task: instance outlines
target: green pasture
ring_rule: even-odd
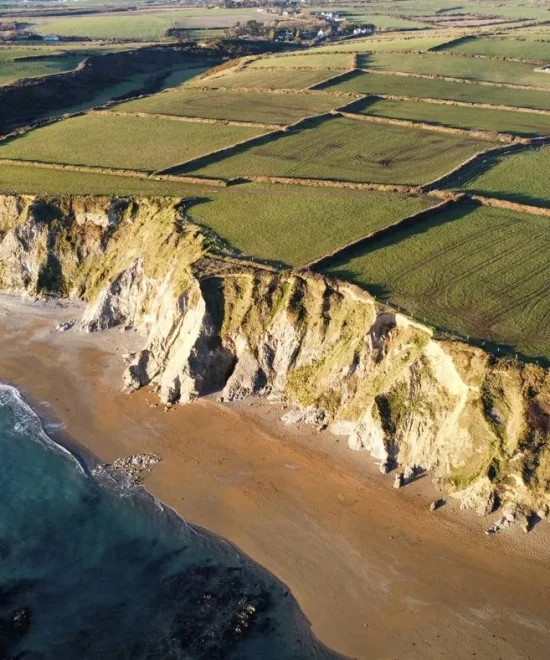
[[[300,267],[348,243],[394,223],[407,216],[430,207],[437,201],[426,197],[412,197],[399,194],[296,186],[246,184],[229,188],[224,193],[191,207],[188,213],[193,220],[210,228],[243,253],[258,258]]]
[[[369,69],[386,70],[460,78],[473,81],[492,82],[550,88],[550,74],[536,70],[536,65],[527,63],[477,58],[468,58],[443,54],[431,53],[429,54],[364,54],[359,56],[359,67]]]
[[[342,118],[333,118],[326,120],[310,122],[308,126],[297,129],[263,144],[242,149],[233,155],[198,166],[194,173],[205,176],[229,179],[240,176],[262,175],[336,180],[356,182],[389,183],[412,185],[425,184],[443,175],[472,156],[493,146],[491,142],[440,133]]]
[[[550,110],[550,92],[505,88],[436,79],[426,79],[366,72],[356,74],[348,78],[320,85],[318,89],[324,89],[369,94],[406,96],[418,98],[429,98],[476,103],[484,103],[514,107],[522,107],[536,109]]]
[[[92,39],[112,39],[138,41],[159,41],[163,39],[166,32],[169,28],[191,29],[228,28],[238,21],[245,22],[252,19],[262,20],[261,15],[253,10],[229,10],[213,8],[196,10],[190,9],[152,10],[107,14],[94,14],[74,16],[47,17],[34,20],[34,29],[42,34],[54,34],[67,37],[80,37]]]
[[[281,55],[266,57],[252,61],[248,68],[266,68],[270,67],[283,68],[296,68],[305,67],[348,70],[352,68],[352,55],[336,53],[330,54],[319,54],[315,51],[310,51],[303,54],[285,55]]]
[[[508,36],[496,36],[492,37],[468,37],[447,46],[443,45],[437,49],[461,54],[474,55],[479,55],[514,58],[545,61],[550,61],[550,37]]]
[[[384,14],[373,14],[356,10],[352,11],[344,10],[343,14],[347,19],[359,24],[374,24],[377,30],[386,31],[413,30],[423,29],[429,26],[425,23],[414,20],[410,20],[396,16]]]
[[[516,2],[512,2],[508,0],[505,2],[470,2],[460,4],[458,3],[453,7],[449,8],[445,15],[461,14],[466,12],[472,14],[476,14],[488,16],[498,16],[513,19],[549,20],[550,11],[547,2],[523,2],[523,0]]]
[[[547,217],[471,205],[463,205],[424,220],[417,225],[404,228],[344,257],[329,267],[330,274],[362,285],[380,299],[397,304],[416,318],[479,340],[488,340],[509,346],[512,350],[534,357],[550,357],[550,336],[548,332],[550,313],[550,235]]]
[[[526,204],[550,207],[550,186],[548,185],[550,168],[550,146],[537,149],[530,149],[514,154],[490,158],[483,165],[467,171],[460,177],[451,182],[449,186],[462,188],[477,194],[504,199]]]
[[[263,93],[252,91],[248,92],[186,89],[180,91],[166,92],[116,105],[111,108],[116,111],[154,113],[181,116],[275,124],[291,124],[304,117],[321,114],[342,104],[342,98],[318,95]]]
[[[309,71],[281,70],[277,71],[265,71],[261,69],[246,69],[235,72],[229,72],[223,75],[197,80],[190,84],[195,86],[216,88],[223,87],[229,88],[248,87],[254,87],[274,89],[306,89],[338,74],[334,71],[313,70]]]
[[[110,174],[88,173],[38,168],[28,165],[8,165],[0,164],[0,192],[9,193],[88,195],[143,195],[183,197],[192,197],[198,195],[208,195],[221,189],[206,186],[188,185],[183,183],[168,181],[155,181],[151,179],[119,176]]]
[[[11,141],[0,147],[0,158],[147,171],[161,170],[214,150],[251,138],[266,131],[255,128],[180,122],[166,119],[100,114],[88,114],[60,121],[31,131]]]
[[[550,135],[550,115],[543,115],[510,111],[448,105],[416,101],[401,101],[371,97],[353,107],[352,111],[375,116],[408,120],[464,129],[480,130],[518,135],[528,137]]]
[[[383,38],[377,35],[364,39],[353,40],[354,39],[332,44],[315,49],[315,53],[331,53],[335,51],[358,52],[419,51],[426,51],[430,49],[441,45],[453,39],[453,35],[448,33],[444,35],[432,36],[428,33],[423,33],[419,35],[412,36],[401,34]]]

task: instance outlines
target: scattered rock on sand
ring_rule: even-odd
[[[408,465],[407,467],[406,465],[403,475],[404,479],[406,482],[412,479],[416,476],[416,466],[412,465]]]
[[[293,408],[279,419],[286,425],[293,425],[303,423],[314,426],[319,428],[326,423],[326,413],[313,407],[306,407],[302,408]]]
[[[403,487],[404,483],[404,476],[401,472],[396,475],[393,486],[395,488],[399,488]]]
[[[532,527],[532,521],[533,515],[532,511],[512,502],[509,502],[504,505],[502,512],[502,516],[486,531],[486,534],[493,534],[508,528],[514,523],[520,524],[524,532],[529,532]]]
[[[435,511],[444,506],[446,502],[444,499],[440,498],[435,500],[430,504],[430,511]]]
[[[142,453],[116,459],[113,463],[105,466],[109,470],[123,475],[133,484],[137,485],[142,483],[147,474],[151,472],[153,466],[162,460],[159,455],[152,453]]]
[[[76,321],[73,320],[65,322],[58,323],[55,329],[58,332],[65,332],[69,330],[75,325]]]

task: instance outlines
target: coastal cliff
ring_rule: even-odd
[[[463,343],[435,340],[429,328],[384,308],[360,288],[312,273],[266,269],[211,253],[212,238],[185,217],[185,203],[163,198],[126,199],[81,197],[44,198],[0,195],[0,290],[37,298],[52,294],[88,302],[79,328],[86,331],[101,331],[115,326],[138,328],[144,335],[144,348],[128,358],[123,387],[130,390],[149,385],[157,389],[160,399],[167,404],[184,403],[217,391],[227,402],[255,395],[287,405],[283,422],[307,422],[346,438],[350,449],[369,451],[385,471],[398,468],[409,473],[427,470],[442,489],[459,498],[462,506],[484,514],[503,507],[502,527],[517,518],[527,526],[532,515],[548,516],[550,500],[550,460],[548,436],[550,425],[550,373],[538,366],[497,359],[482,350]]]

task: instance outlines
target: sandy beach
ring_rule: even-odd
[[[62,422],[68,439],[106,461],[137,452],[156,452],[164,458],[145,482],[150,491],[188,520],[230,540],[289,586],[317,635],[326,645],[351,658],[423,659],[428,658],[547,658],[550,635],[548,612],[550,601],[550,525],[543,521],[528,535],[517,528],[489,537],[483,533],[493,520],[460,511],[453,502],[432,514],[429,503],[439,495],[427,475],[401,490],[392,489],[393,475],[381,475],[370,455],[349,451],[344,440],[312,429],[284,427],[278,420],[283,410],[255,399],[235,406],[205,400],[166,411],[149,389],[129,395],[120,391],[124,352],[138,348],[144,341],[137,333],[112,331],[88,335],[72,330],[63,334],[54,330],[59,321],[78,318],[82,308],[68,303],[31,303],[0,295],[0,380],[18,386],[47,420]]]

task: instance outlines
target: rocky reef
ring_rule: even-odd
[[[370,452],[384,469],[428,470],[441,488],[460,499],[461,505],[485,515],[502,505],[507,518],[528,520],[532,515],[548,516],[550,500],[550,372],[537,366],[499,359],[465,343],[435,340],[429,328],[384,308],[360,288],[313,273],[266,269],[209,252],[211,240],[186,217],[182,201],[162,198],[42,198],[6,195],[0,198],[0,289],[14,293],[39,297],[53,294],[88,301],[80,329],[97,332],[116,326],[139,328],[145,336],[143,349],[131,357],[124,376],[124,387],[130,390],[152,384],[163,402],[176,405],[218,391],[227,402],[261,394],[292,406],[286,421],[305,421],[347,438],[350,449]]]

